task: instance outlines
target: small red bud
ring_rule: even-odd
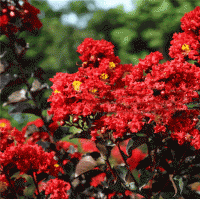
[[[6,13],[7,11],[7,9],[3,9],[2,12],[2,13]]]
[[[101,131],[101,135],[102,134],[106,132],[106,128],[104,127],[102,127],[100,133]]]
[[[78,120],[79,119],[78,116],[74,116],[73,121],[73,123],[76,123]]]
[[[91,63],[92,62],[95,62],[96,61],[96,57],[92,55],[90,58]]]
[[[12,17],[16,16],[15,15],[15,14],[12,10],[10,13],[11,18]]]
[[[24,13],[27,14],[28,14],[29,11],[28,10],[24,10]]]
[[[165,93],[165,91],[161,91],[161,95],[164,95]]]
[[[15,6],[11,6],[8,8],[12,11],[16,10],[15,9]]]
[[[62,126],[66,123],[64,121],[60,121],[60,126]]]

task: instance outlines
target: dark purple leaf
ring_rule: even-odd
[[[36,114],[34,115],[40,116],[41,111],[35,106],[31,104],[23,102],[20,102],[16,103],[13,107],[13,109],[8,113],[10,114],[25,113]]]
[[[39,128],[34,124],[30,124],[32,125],[28,125],[26,130],[25,137],[29,137],[32,136],[33,133],[38,132],[39,132]]]
[[[4,74],[0,75],[0,94],[1,92],[8,83],[13,79],[11,75],[9,74]]]
[[[71,134],[69,131],[69,127],[58,127],[58,128],[54,133],[53,137],[55,141],[59,141],[60,140],[64,137]]]
[[[6,61],[1,59],[0,62],[0,74],[5,72],[9,65]]]

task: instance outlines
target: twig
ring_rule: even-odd
[[[35,186],[38,194],[37,193],[37,197],[41,198],[39,190],[37,181],[37,177],[35,176],[35,172],[33,172],[32,175],[34,183]]]
[[[123,160],[128,171],[131,176],[132,179],[134,180],[136,187],[139,187],[139,185],[135,178],[134,177],[130,169],[129,170],[129,165],[128,165],[126,160],[123,155],[123,153],[120,147],[119,142],[117,142],[117,146],[119,150]]]

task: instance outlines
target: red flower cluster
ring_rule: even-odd
[[[42,26],[42,24],[36,15],[40,13],[40,10],[31,5],[27,0],[22,0],[24,1],[23,6],[19,4],[18,0],[15,1],[3,1],[1,2],[0,19],[0,28],[1,34],[6,34],[4,35],[8,36],[19,31],[23,31],[26,30],[31,32],[36,29],[38,29],[39,30]],[[18,23],[15,22],[19,21],[18,22]]]
[[[182,30],[189,33],[194,32],[198,34],[200,33],[199,30],[200,32],[200,8],[198,5],[196,8],[188,13],[185,14],[181,19],[181,26]]]
[[[21,174],[26,173],[31,173],[35,172],[39,173],[44,172],[54,176],[57,176],[59,171],[61,171],[61,168],[57,167],[57,162],[54,158],[54,152],[50,152],[50,153],[44,151],[40,145],[39,147],[36,143],[35,145],[23,144],[24,145],[13,146],[7,147],[5,151],[4,152],[0,152],[0,162],[3,167],[3,170],[7,169],[7,166],[17,167]]]
[[[65,199],[69,198],[69,195],[67,193],[68,190],[70,190],[71,186],[69,183],[62,180],[59,180],[57,177],[56,179],[52,179],[47,182],[43,188],[45,191],[45,195],[50,195],[50,199]]]
[[[113,44],[102,39],[103,40],[98,41],[98,40],[96,41],[91,38],[86,38],[82,44],[78,46],[77,52],[79,52],[82,56],[78,57],[80,58],[82,62],[89,62],[93,63],[97,61],[101,62],[105,60],[106,59],[110,61],[110,62],[119,63],[120,61],[119,57],[116,57],[114,54],[114,46]],[[88,65],[86,64],[88,63],[84,63],[84,66]]]
[[[15,127],[13,129],[9,121],[5,119],[0,119],[0,150],[1,152],[5,151],[6,148],[11,146],[15,146],[15,144],[20,145],[18,144],[23,144],[25,140],[24,135],[22,132],[18,131]]]
[[[101,127],[105,128],[104,133],[112,130],[113,138],[123,137],[128,132],[135,133],[139,132],[146,123],[156,122],[154,129],[155,133],[166,133],[166,127],[172,127],[170,124],[174,115],[180,111],[188,112],[188,107],[184,104],[192,102],[194,98],[200,97],[197,92],[200,88],[200,69],[196,65],[185,62],[184,57],[187,54],[189,58],[198,59],[197,53],[199,48],[197,37],[184,33],[180,36],[175,35],[174,39],[179,38],[180,43],[173,42],[171,43],[182,45],[180,50],[172,45],[170,54],[176,59],[159,64],[159,61],[164,58],[161,53],[157,52],[152,53],[142,60],[135,66],[124,64],[118,64],[119,60],[114,56],[113,51],[114,46],[110,43],[104,40],[98,41],[88,38],[78,47],[78,52],[83,55],[79,58],[84,62],[77,73],[73,74],[61,73],[57,73],[53,79],[50,79],[53,83],[52,89],[54,90],[48,101],[51,101],[51,108],[48,114],[53,114],[53,121],[64,121],[68,118],[70,114],[86,116],[98,113],[106,113],[99,119],[94,122],[94,126],[91,130],[91,137],[95,140],[98,135],[102,134]],[[191,144],[196,143],[195,148],[200,149],[197,143],[191,140]],[[191,51],[187,51],[188,45],[190,45]],[[184,137],[189,133],[184,131]],[[171,130],[172,134],[179,134]],[[198,131],[196,128],[195,132],[198,136]]]
[[[172,45],[169,50],[169,55],[173,58],[179,58],[183,59],[183,61],[188,59],[195,60],[199,63],[200,63],[200,56],[199,52],[200,46],[199,42],[200,38],[200,7],[198,6],[192,11],[184,15],[181,20],[181,27],[184,32],[182,33],[175,33],[173,36],[173,40],[171,41],[171,45]]]

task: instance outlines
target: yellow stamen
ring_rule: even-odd
[[[55,94],[60,93],[62,93],[56,89],[54,92]]]
[[[183,46],[182,44],[182,49],[183,51],[188,52],[190,51],[189,45],[185,44]]]
[[[0,127],[6,127],[6,123],[2,123],[4,122],[0,123]]]
[[[80,85],[83,83],[79,81],[74,81],[72,84],[74,88],[74,90],[79,91],[80,89]]]
[[[108,78],[108,74],[102,73],[104,74],[101,74],[100,78],[103,79],[107,79]]]
[[[113,62],[109,62],[109,68],[112,69],[116,67],[115,63]]]
[[[59,167],[59,164],[55,164],[54,167]]]
[[[93,93],[97,92],[97,89],[93,89],[91,90],[89,91]]]

